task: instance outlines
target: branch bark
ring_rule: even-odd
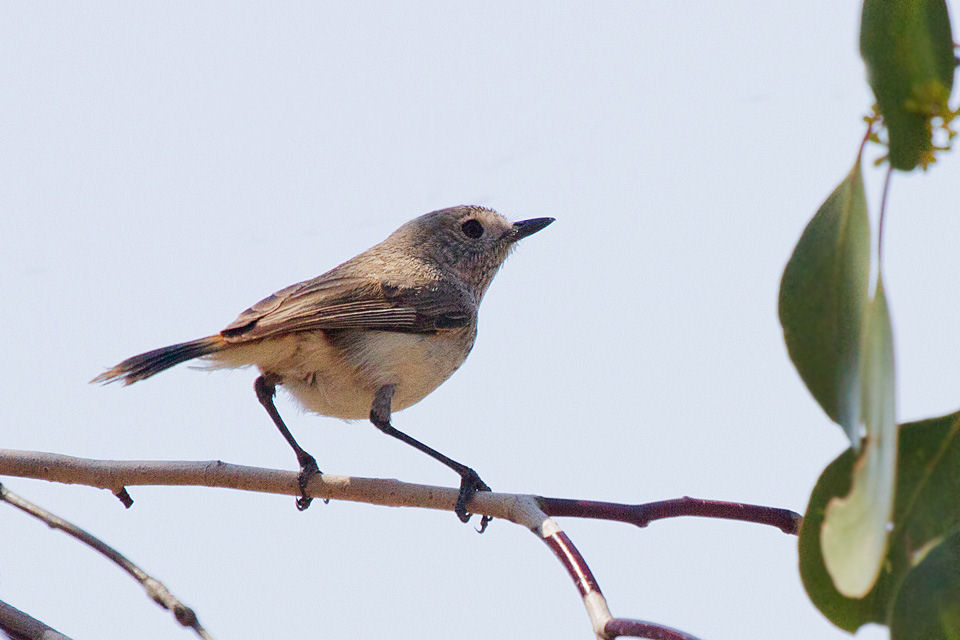
[[[5,602],[0,601],[0,630],[11,640],[71,640],[69,637],[50,627],[41,621],[14,607]]]

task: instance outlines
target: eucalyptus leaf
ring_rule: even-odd
[[[906,575],[897,592],[890,621],[891,640],[960,640],[960,530],[953,533],[924,553],[917,566]]]
[[[852,486],[846,497],[832,497],[827,505],[820,539],[825,564],[839,592],[848,597],[860,598],[871,590],[878,576],[886,555],[889,521],[893,512],[896,471],[897,441],[895,406],[895,368],[892,330],[882,279],[878,279],[874,297],[870,304],[863,335],[862,382],[861,394],[865,432],[865,446],[853,469]]]
[[[899,426],[896,488],[893,521],[885,560],[874,588],[861,599],[845,597],[836,589],[823,561],[820,538],[826,507],[832,498],[849,494],[856,455],[851,448],[845,451],[823,471],[812,493],[800,534],[799,559],[801,578],[811,601],[836,625],[851,632],[870,622],[889,624],[894,598],[900,584],[930,546],[960,527],[960,412],[944,416]]]
[[[869,274],[869,228],[860,161],[829,196],[806,227],[784,271],[780,286],[779,314],[789,355],[808,389],[830,418],[844,429],[854,447],[859,447],[860,398],[859,353]]]

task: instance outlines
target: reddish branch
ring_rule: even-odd
[[[773,526],[788,534],[798,535],[803,516],[791,510],[750,504],[718,501],[686,497],[642,504],[629,504],[556,498],[539,498],[539,504],[547,515],[559,517],[576,517],[617,521],[645,527],[654,520],[686,516],[692,516],[742,521]]]
[[[698,640],[693,636],[665,626],[649,622],[622,618],[615,618],[610,615],[597,582],[586,562],[567,535],[559,529],[551,534],[543,536],[543,540],[559,559],[578,588],[594,624],[597,638],[610,639],[621,637],[634,637],[652,640]]]
[[[695,637],[678,630],[644,621],[621,618],[613,618],[604,626],[605,638],[630,637],[636,637],[651,640],[697,640]]]

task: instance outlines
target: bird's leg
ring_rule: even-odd
[[[370,420],[379,430],[413,447],[439,461],[459,474],[461,478],[461,484],[455,507],[455,512],[462,522],[467,523],[471,515],[466,509],[467,504],[477,491],[491,491],[490,487],[486,485],[474,470],[448,457],[428,446],[398,430],[391,425],[391,402],[396,386],[391,384],[384,386],[377,390],[371,407]],[[478,532],[483,533],[491,519],[489,516],[482,516]]]
[[[276,390],[276,384],[280,381],[277,377],[267,373],[257,378],[254,384],[254,388],[258,399],[267,412],[282,435],[294,451],[299,464],[298,483],[301,495],[296,501],[297,509],[302,511],[308,508],[313,499],[306,494],[306,487],[309,480],[313,475],[321,473],[318,468],[315,458],[304,450],[296,441],[282,419],[277,410],[273,400]]]

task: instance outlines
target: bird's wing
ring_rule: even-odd
[[[328,274],[287,287],[262,300],[239,315],[237,319],[220,333],[228,342],[242,342],[290,332],[330,329],[366,329],[416,333],[429,333],[441,329],[461,327],[470,323],[475,316],[476,302],[472,293],[464,286],[455,282],[435,280],[409,286],[396,285],[386,280]]]

